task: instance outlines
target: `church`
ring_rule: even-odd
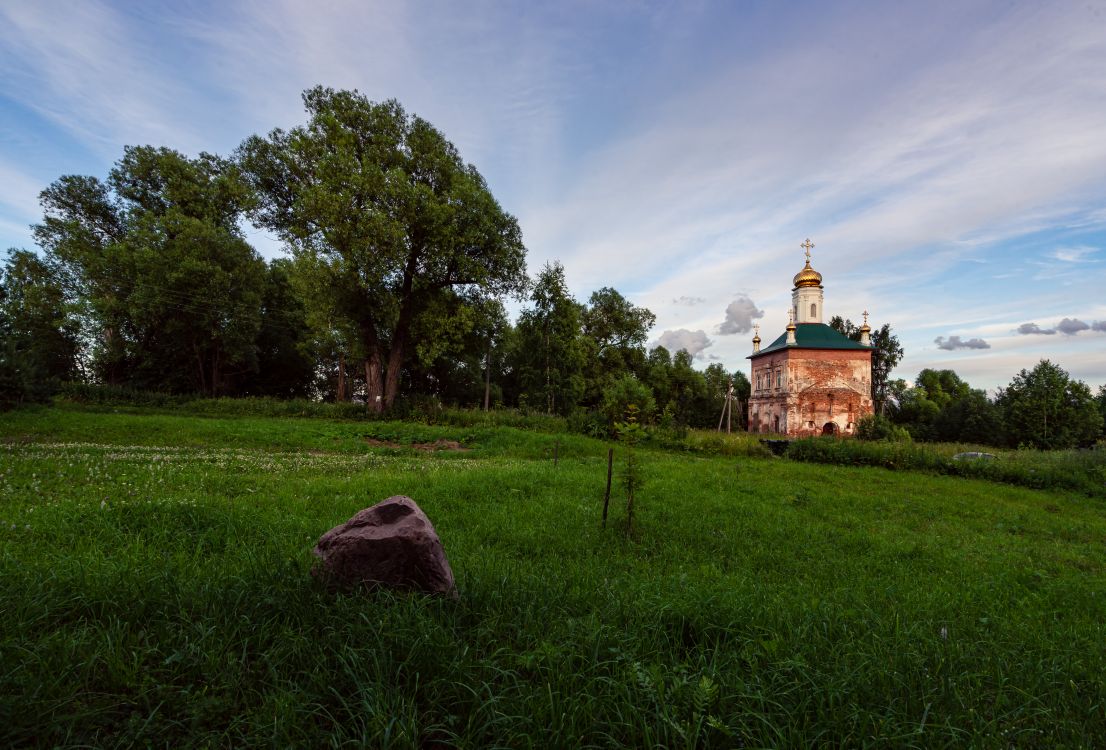
[[[787,330],[762,350],[758,325],[753,340],[753,352],[750,356],[752,392],[749,401],[749,432],[780,434],[795,437],[818,435],[853,435],[861,417],[872,414],[871,381],[872,345],[866,311],[859,342],[853,341],[822,322],[824,313],[822,276],[811,267],[810,251],[814,246],[808,238],[802,245],[806,252],[806,264],[795,277]]]

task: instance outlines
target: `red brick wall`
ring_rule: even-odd
[[[749,405],[749,429],[753,432],[778,432],[793,436],[823,434],[826,424],[832,424],[837,434],[854,434],[859,418],[873,412],[870,391],[870,350],[785,349],[752,359],[752,375],[753,391]]]

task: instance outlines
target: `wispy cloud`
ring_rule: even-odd
[[[1074,263],[1097,262],[1099,260],[1090,257],[1098,253],[1098,248],[1087,246],[1078,246],[1074,247],[1059,248],[1050,252],[1048,256],[1056,260],[1066,263]]]

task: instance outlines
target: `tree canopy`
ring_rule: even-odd
[[[999,392],[996,402],[1003,414],[1008,440],[1012,445],[1026,445],[1044,449],[1069,448],[1093,443],[1102,433],[1103,418],[1089,387],[1081,381],[1072,380],[1066,371],[1048,360],[1043,360],[1030,370],[1023,369],[1013,378],[1010,384]]]
[[[412,331],[421,316],[437,309],[444,296],[462,304],[475,304],[490,297],[521,293],[526,286],[525,251],[517,221],[499,206],[476,168],[463,162],[454,146],[425,119],[408,115],[395,100],[376,104],[357,92],[315,87],[302,95],[309,123],[289,131],[273,130],[267,137],[253,136],[242,144],[237,156],[258,198],[250,216],[261,225],[275,231],[297,255],[309,255],[326,277],[334,314],[356,333],[365,364],[366,396],[370,409],[390,409],[399,390],[402,368],[415,353]]]
[[[169,148],[128,147],[104,183],[92,176],[63,176],[40,194],[45,219],[33,229],[37,241],[69,293],[79,296],[87,314],[87,335],[93,339],[92,363],[96,374],[107,382],[154,390],[224,393],[231,391],[235,378],[257,371],[255,340],[260,327],[265,263],[243,237],[238,221],[250,194],[230,162],[205,153],[193,160]]]

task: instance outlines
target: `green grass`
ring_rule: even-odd
[[[1070,492],[1040,491],[963,478],[745,456],[703,456],[638,449],[648,480],[637,496],[634,538],[622,536],[617,492],[609,529],[599,527],[607,445],[587,438],[497,427],[264,418],[211,418],[35,409],[0,415],[0,746],[609,747],[801,747],[815,745],[915,747],[1090,747],[1106,736],[1106,508],[1101,500]],[[394,493],[413,496],[436,524],[459,583],[458,603],[407,594],[328,594],[308,576],[316,538],[360,509]],[[456,439],[471,451],[428,453],[402,445]],[[367,436],[402,447],[370,447]]]

